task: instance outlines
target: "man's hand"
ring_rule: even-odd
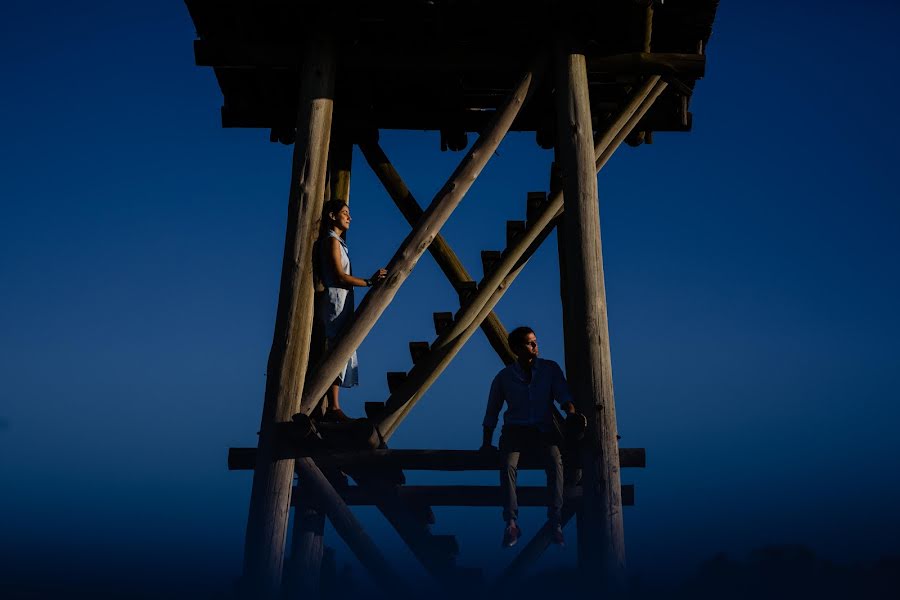
[[[567,414],[565,422],[566,437],[576,441],[582,439],[585,434],[587,427],[587,418],[583,413],[571,412]]]

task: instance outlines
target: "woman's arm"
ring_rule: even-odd
[[[341,255],[340,242],[335,238],[329,236],[328,241],[330,246],[329,259],[337,281],[346,286],[368,287],[385,278],[387,271],[384,269],[380,269],[368,280],[360,278],[344,273],[341,261]]]

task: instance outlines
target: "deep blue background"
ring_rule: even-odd
[[[0,23],[0,200],[0,574],[6,583],[33,576],[52,582],[113,578],[151,590],[173,579],[202,590],[225,588],[239,572],[251,474],[226,472],[226,447],[254,445],[273,324],[282,248],[291,148],[269,143],[267,131],[220,129],[221,96],[211,70],[193,66],[193,24],[181,3],[13,3]],[[719,550],[738,556],[767,543],[799,542],[836,561],[863,561],[900,551],[900,444],[898,440],[900,207],[896,181],[898,9],[894,2],[723,3],[709,44],[707,77],[697,85],[692,134],[657,134],[652,146],[624,147],[600,175],[600,200],[619,427],[623,446],[648,448],[648,469],[623,473],[637,488],[637,506],[625,510],[630,572],[646,578],[676,578]],[[545,189],[551,153],[538,149],[531,135],[510,135],[443,231],[475,276],[480,276],[479,250],[502,248],[505,219],[524,219],[526,191]],[[478,333],[395,436],[392,447],[477,447],[487,386],[501,364]],[[453,291],[427,256],[360,350],[362,387],[344,394],[347,411],[360,414],[363,401],[386,399],[385,371],[409,368],[407,341],[432,338],[431,311],[455,309]],[[528,323],[538,331],[543,356],[562,360],[555,236],[539,251],[497,309],[507,328]],[[386,264],[408,227],[357,152],[351,192],[354,223],[348,238],[358,273]],[[440,152],[436,133],[386,133],[382,145],[423,205],[430,200],[462,155]],[[502,525],[498,509],[442,509],[435,530],[460,536],[462,563],[497,570],[511,557],[498,548]],[[397,561],[418,568],[375,511],[359,510],[375,539],[397,548]],[[433,477],[446,482],[492,482],[492,474]],[[574,561],[572,545],[547,556],[548,565]],[[523,515],[526,534],[540,525],[541,509]],[[332,531],[341,562],[353,560]]]

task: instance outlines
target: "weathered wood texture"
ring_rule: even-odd
[[[373,141],[364,141],[359,143],[359,147],[368,163],[409,224],[414,227],[424,213],[417,201],[378,143]],[[427,248],[457,293],[461,293],[464,283],[473,279],[442,235],[437,234]],[[507,332],[497,316],[493,311],[483,323],[481,327],[489,342],[504,364],[509,364],[516,358],[507,343]]]
[[[438,193],[413,230],[403,243],[387,266],[388,278],[369,291],[356,313],[354,320],[338,339],[333,348],[316,368],[307,388],[303,392],[300,410],[306,414],[310,413],[320,398],[338,375],[352,353],[357,349],[394,297],[419,260],[493,154],[514,120],[519,110],[538,85],[545,65],[540,61],[534,68],[523,76],[515,90],[493,120],[492,124],[474,144],[464,159]]]
[[[431,506],[486,507],[503,506],[503,495],[500,486],[456,485],[440,485],[426,486],[400,486],[392,494],[412,504]],[[349,486],[338,490],[343,501],[350,506],[360,506],[379,505],[387,500],[387,494],[362,486]],[[549,500],[548,491],[545,486],[518,486],[518,505],[525,507],[546,507]],[[565,500],[575,508],[580,508],[584,495],[582,487],[568,488],[565,493]],[[634,486],[627,484],[621,486],[623,505],[632,505],[634,500]]]
[[[303,492],[312,494],[316,503],[324,510],[334,528],[377,584],[387,592],[404,592],[406,587],[404,581],[387,561],[350,510],[345,501],[310,458],[301,458],[296,461],[298,474],[304,485]],[[301,502],[299,494],[295,494],[293,501],[295,505]]]
[[[564,202],[562,191],[556,191],[526,230],[516,237],[514,244],[505,250],[501,259],[479,284],[477,294],[440,333],[427,357],[414,366],[404,384],[388,399],[384,413],[376,425],[383,439],[388,440],[405,417],[448,365],[482,321],[493,309],[508,289],[530,257],[552,230],[562,213]],[[648,100],[658,87],[659,77],[653,77],[634,94],[609,125],[605,133],[598,140],[594,153],[603,166],[628,133],[652,105]]]
[[[503,464],[503,457],[498,451],[464,450],[379,449],[350,452],[322,452],[309,455],[320,468],[365,468],[413,470],[456,471],[498,470]],[[228,465],[229,470],[250,470],[255,466],[256,448],[229,448]],[[644,448],[620,448],[619,452],[621,468],[646,468],[646,454]],[[525,453],[519,461],[519,470],[544,470],[543,462],[538,458]],[[298,459],[302,454],[295,455]]]
[[[582,462],[585,500],[581,508],[585,527],[579,529],[579,563],[584,572],[599,573],[603,586],[615,592],[623,588],[625,561],[617,439],[600,234],[596,172],[586,67],[583,55],[569,53],[561,47],[557,50],[557,98],[559,147],[565,200],[566,245],[565,249],[568,283],[566,298],[570,318],[578,320],[582,326],[569,328],[571,356],[566,357],[570,366],[569,381],[577,409],[588,417],[588,431],[583,445]]]
[[[344,128],[337,131],[332,141],[329,158],[330,192],[330,198],[344,201],[349,204],[350,198],[350,189],[353,143],[348,132]]]
[[[333,105],[335,66],[334,49],[329,39],[310,38],[301,72],[302,97],[298,108],[285,244],[274,336],[267,367],[267,376],[256,467],[253,480],[245,544],[243,584],[259,596],[276,595],[281,579],[294,463],[294,459],[276,459],[276,423],[289,420],[296,411],[306,375],[313,317],[313,287],[311,263],[312,244],[318,230],[325,185]]]
[[[291,540],[291,554],[288,560],[289,567],[284,577],[288,595],[292,597],[303,597],[316,598],[320,596],[322,563],[324,550],[324,537],[325,513],[312,501],[311,494],[305,494],[301,491],[298,505],[295,510]],[[298,487],[302,490],[303,486],[301,482]]]

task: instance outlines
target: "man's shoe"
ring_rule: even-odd
[[[502,544],[503,547],[508,548],[516,545],[521,534],[521,530],[516,523],[512,525],[507,526],[504,533]]]
[[[562,529],[561,525],[556,525],[551,531],[551,543],[561,546],[565,546],[565,540]]]

